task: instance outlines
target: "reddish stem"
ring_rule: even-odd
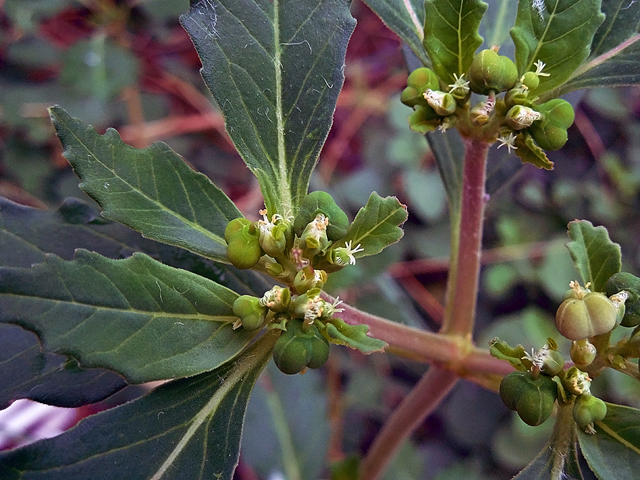
[[[481,261],[481,254],[484,210],[487,201],[485,191],[486,167],[489,144],[477,139],[465,139],[465,152],[461,209],[457,262],[455,271],[449,273],[454,276],[450,284],[452,291],[448,292],[448,304],[441,333],[457,335],[466,338],[471,338],[474,323]]]
[[[360,479],[373,480],[379,479],[393,458],[397,450],[411,433],[417,427],[432,413],[451,390],[458,380],[457,375],[453,372],[432,366],[408,395],[395,410],[379,432],[361,464]]]

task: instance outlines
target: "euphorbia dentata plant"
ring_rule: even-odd
[[[39,335],[45,354],[31,343],[14,344],[2,368],[4,406],[16,398],[31,398],[56,405],[75,406],[97,402],[129,384],[172,380],[134,401],[91,417],[59,437],[0,454],[1,478],[231,478],[237,465],[244,414],[255,381],[271,358],[285,375],[322,367],[329,357],[331,343],[377,355],[386,350],[432,365],[388,420],[360,462],[333,466],[336,478],[378,479],[403,440],[435,409],[462,377],[499,392],[506,405],[532,426],[555,416],[555,426],[547,446],[517,478],[584,478],[587,466],[599,478],[632,478],[640,463],[640,411],[606,403],[591,393],[591,384],[605,368],[615,369],[638,380],[640,279],[621,270],[621,254],[604,229],[581,220],[570,223],[568,248],[580,277],[572,282],[556,317],[559,332],[573,342],[569,358],[564,358],[554,337],[531,353],[496,338],[488,345],[476,345],[473,338],[480,263],[487,159],[491,145],[505,148],[512,157],[550,171],[554,166],[545,152],[562,148],[574,118],[573,106],[560,96],[581,88],[638,84],[639,4],[625,0],[524,0],[484,2],[476,0],[368,0],[368,4],[407,45],[412,68],[401,100],[410,107],[409,126],[429,139],[449,198],[452,249],[444,321],[438,333],[415,329],[360,311],[323,292],[328,276],[400,240],[408,211],[397,199],[373,193],[352,221],[326,191],[309,192],[310,178],[329,130],[342,81],[346,46],[355,24],[347,0],[192,0],[189,12],[180,18],[202,60],[202,76],[224,116],[228,134],[262,188],[264,209],[246,218],[226,194],[160,142],[140,151],[124,144],[113,129],[101,135],[57,106],[49,109],[56,132],[84,190],[103,208],[99,217],[84,203],[70,199],[56,212],[37,211],[2,200],[1,208],[0,320],[4,338],[16,338],[15,324]],[[481,20],[490,14],[493,28],[480,37]],[[147,241],[109,222],[119,222],[141,233]],[[509,32],[515,49],[508,47],[507,21],[515,21]]]

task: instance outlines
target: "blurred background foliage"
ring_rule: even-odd
[[[61,154],[46,108],[56,103],[101,131],[114,126],[128,143],[141,148],[161,139],[228,193],[248,217],[255,218],[262,205],[258,184],[237,155],[224,130],[223,120],[199,76],[199,60],[177,17],[188,10],[188,0],[0,0],[0,194],[14,201],[39,208],[57,208],[66,196],[86,197],[77,187],[78,181]],[[539,349],[550,335],[559,340],[551,321],[570,279],[578,278],[565,247],[567,222],[579,217],[607,227],[613,240],[621,244],[625,269],[636,274],[640,268],[640,88],[590,90],[581,97],[567,146],[550,156],[556,167],[553,172],[539,170],[493,148],[489,171],[489,200],[485,230],[481,296],[478,311],[476,342],[483,346],[496,335],[509,342]],[[449,246],[446,194],[425,138],[409,130],[406,120],[409,110],[398,101],[408,73],[401,43],[363,4],[355,0],[352,9],[358,23],[347,53],[345,88],[340,96],[334,122],[311,187],[329,191],[353,217],[373,189],[382,195],[396,195],[410,208],[404,239],[398,244],[331,277],[328,287],[342,299],[374,313],[421,328],[436,330],[442,318]],[[428,367],[389,355],[365,356],[336,347],[327,368],[288,378],[270,368],[260,380],[250,403],[237,480],[295,477],[306,479],[327,477],[326,463],[367,449],[379,426]],[[508,479],[541,450],[552,424],[531,429],[503,406],[498,395],[469,382],[461,382],[442,406],[416,432],[402,450],[386,479]],[[613,374],[593,384],[599,395],[608,400],[640,407],[640,389],[625,376]]]

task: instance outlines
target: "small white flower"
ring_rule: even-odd
[[[538,76],[550,76],[550,74],[546,73],[542,73],[542,71],[546,65],[545,63],[540,60],[539,60],[533,64],[537,67],[536,68],[535,74]]]
[[[455,83],[447,86],[450,87],[449,93],[452,93],[460,88],[464,93],[466,95],[470,89],[469,85],[469,81],[464,79],[464,73],[459,77],[454,72]]]
[[[354,248],[352,250],[352,241],[350,241],[346,243],[345,247],[347,251],[346,254],[347,254],[349,258],[349,262],[351,265],[355,265],[356,261],[354,254],[359,252],[364,251],[364,248],[361,248],[361,244],[359,244]]]
[[[516,135],[512,132],[510,132],[509,136],[504,136],[500,137],[499,136],[497,140],[502,143],[496,148],[500,148],[506,145],[508,149],[508,153],[511,153],[511,149],[516,150],[518,149],[515,145]]]

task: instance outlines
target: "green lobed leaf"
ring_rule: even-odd
[[[27,269],[5,267],[0,269],[0,321],[18,324],[37,333],[42,338],[46,351],[74,356],[84,368],[103,367],[119,372],[131,383],[188,376],[213,369],[229,361],[245,348],[255,334],[242,331],[233,331],[231,325],[234,320],[232,305],[238,294],[203,277],[164,265],[139,252],[124,260],[112,260],[85,250],[79,250],[72,261],[65,261],[54,255],[48,255],[45,262]]]
[[[455,80],[454,73],[459,76],[466,73],[473,59],[476,49],[482,44],[483,40],[478,33],[480,22],[487,8],[487,4],[479,0],[425,0],[425,13],[424,46],[430,58],[435,72],[442,82],[446,84],[453,84]]]
[[[191,0],[190,12],[181,17],[181,23],[190,35],[202,62],[201,74],[225,117],[227,131],[243,159],[258,178],[269,214],[295,215],[298,206],[307,193],[310,176],[330,128],[337,98],[344,80],[345,47],[356,23],[350,14],[348,0],[314,0],[302,2],[291,0]]]
[[[337,246],[343,246],[348,242],[352,242],[353,249],[359,244],[363,250],[355,253],[354,257],[358,258],[377,254],[386,247],[400,240],[403,235],[403,231],[400,227],[406,220],[408,216],[406,206],[400,203],[396,197],[381,197],[374,191],[370,196],[366,205],[360,209],[345,236],[338,242]]]
[[[590,55],[587,61],[576,70],[568,81],[553,93],[557,96],[573,90],[603,86],[620,86],[640,83],[640,3],[627,0],[606,0],[602,6],[602,11],[606,16],[605,20],[597,30],[592,43]]]
[[[325,323],[326,330],[323,330],[329,340],[333,343],[346,346],[360,351],[366,354],[382,351],[388,346],[387,342],[367,336],[369,325],[350,325],[338,318],[332,318]]]
[[[528,132],[524,132],[517,136],[515,143],[516,148],[515,153],[523,163],[529,163],[541,169],[552,170],[555,163],[549,160],[544,150],[539,147]]]
[[[59,355],[43,353],[36,335],[16,325],[0,324],[0,410],[9,406],[12,401],[21,398],[27,398],[43,403],[63,407],[77,407],[97,402],[109,396],[126,386],[124,379],[113,372],[101,369],[81,369],[76,362]]]
[[[174,381],[159,387],[144,397],[85,419],[72,429],[55,438],[44,440],[22,448],[0,453],[0,478],[7,480],[33,480],[37,479],[60,480],[87,478],[102,480],[118,478],[142,480],[199,479],[231,479],[237,464],[244,417],[249,396],[257,378],[270,357],[274,339],[265,338],[233,362],[214,370],[191,378]]]
[[[529,0],[520,0],[515,25],[510,32],[516,47],[515,57],[519,75],[536,69],[534,63],[541,61],[545,63],[544,73],[549,75],[539,77],[539,86],[531,91],[538,95],[553,89],[564,83],[589,55],[590,49],[594,34],[604,19],[604,15],[600,12],[601,0],[546,0],[533,3]]]
[[[430,66],[431,62],[427,55],[423,45],[424,33],[424,21],[425,15],[424,0],[363,0],[366,5],[382,20],[384,24],[409,46],[418,59],[426,66]]]
[[[624,406],[607,403],[607,416],[601,421],[596,423],[596,435],[589,435],[580,431],[578,437],[582,452],[590,467],[600,480],[633,480],[638,478],[638,472],[640,468],[640,410]]]
[[[123,143],[118,133],[110,128],[104,135],[100,135],[91,127],[72,117],[60,107],[52,107],[49,112],[64,150],[64,154],[81,180],[80,188],[97,201],[103,209],[102,215],[106,218],[122,223],[142,233],[145,237],[184,248],[209,258],[225,262],[227,246],[223,234],[229,221],[242,215],[233,202],[204,175],[193,170],[174,152],[164,143],[158,142],[145,149],[136,149]]]
[[[614,274],[621,271],[621,254],[620,245],[611,241],[605,227],[601,226],[595,227],[590,222],[583,220],[576,220],[569,223],[568,228],[568,234],[572,241],[566,243],[575,266],[582,278],[584,284],[589,283],[591,291],[604,292],[607,280]]]

